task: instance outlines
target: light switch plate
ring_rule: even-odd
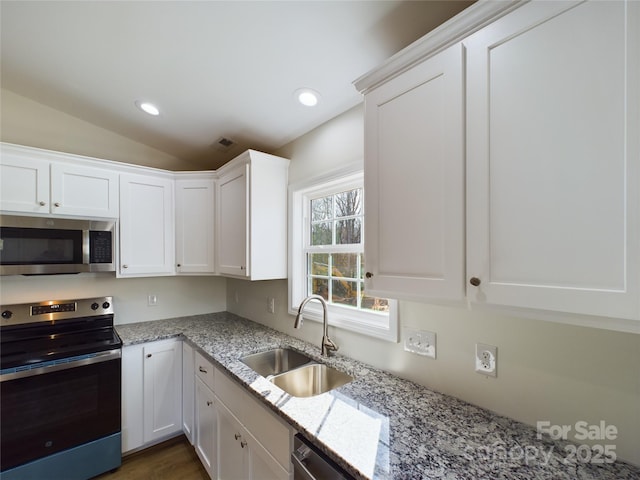
[[[407,327],[403,327],[404,346],[404,350],[434,359],[436,358],[436,333],[434,332],[419,330]]]

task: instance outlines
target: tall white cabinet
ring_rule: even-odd
[[[476,302],[625,318],[637,318],[640,271],[638,224],[640,213],[638,193],[640,185],[639,155],[640,51],[638,2],[531,2],[465,40],[468,51],[468,240],[467,247],[468,275],[478,286],[469,285],[469,297]]]
[[[225,165],[218,170],[216,209],[216,250],[218,273],[251,280],[259,280],[287,278],[287,192],[289,160],[253,150],[248,150]]]
[[[537,2],[518,4],[481,1],[354,83],[365,96],[365,179],[366,197],[365,282],[370,293],[397,298],[444,300],[468,299],[474,307],[486,305],[523,309],[546,318],[621,330],[638,331],[640,316],[640,31],[640,3],[635,1]]]
[[[464,119],[463,100],[464,70],[462,45],[455,45],[418,66],[398,76],[366,95],[365,102],[365,209],[366,215],[365,230],[366,287],[368,294],[393,297],[399,291],[406,298],[436,298],[459,299],[464,296]]]

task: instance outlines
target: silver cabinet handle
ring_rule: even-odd
[[[211,406],[213,402],[211,401],[207,401],[207,406]]]
[[[243,447],[247,446],[247,442],[243,440],[242,439],[241,444],[240,442],[242,448],[245,448]]]
[[[60,207],[61,204],[59,202],[55,202],[54,205],[56,207]]]
[[[128,265],[125,264],[124,266],[123,264],[123,268],[126,269],[128,268]]]
[[[206,374],[207,372],[208,371],[201,366],[199,366],[199,371]]]
[[[40,201],[39,204],[41,206],[45,206],[46,204],[46,202],[42,201]]]

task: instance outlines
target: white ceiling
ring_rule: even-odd
[[[112,1],[0,1],[1,32],[1,87],[208,169],[215,169],[248,147],[271,152],[362,101],[351,82],[473,2],[464,1]],[[292,93],[300,87],[310,87],[322,93],[320,104],[312,108],[297,104]],[[162,111],[158,118],[141,113],[134,105],[135,100],[153,101]],[[237,144],[225,153],[214,146],[220,137],[231,138]]]

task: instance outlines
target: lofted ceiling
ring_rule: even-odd
[[[1,87],[206,169],[215,169],[247,148],[271,152],[363,101],[351,82],[469,5],[472,1],[354,1],[6,1],[0,1]],[[319,105],[308,108],[296,102],[294,92],[305,86],[321,93]],[[134,104],[135,100],[150,101],[160,107],[159,117],[146,116]],[[223,137],[235,143],[225,150],[218,142]]]

